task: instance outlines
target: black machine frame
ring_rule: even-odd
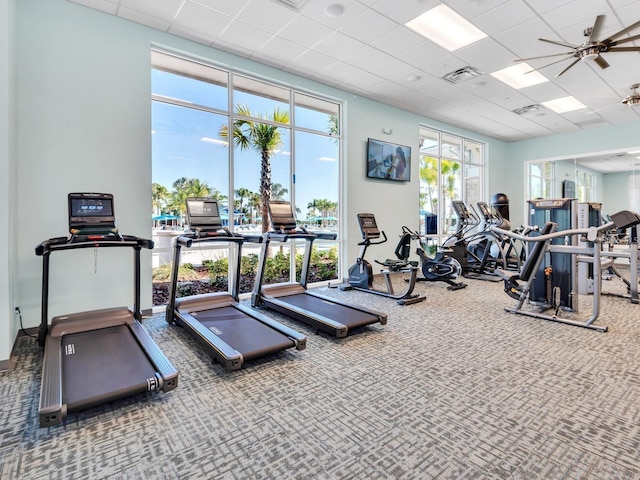
[[[357,218],[363,240],[357,244],[361,247],[355,264],[349,267],[349,279],[338,287],[342,290],[356,290],[374,294],[394,299],[398,305],[409,305],[421,302],[426,300],[426,296],[412,293],[416,284],[418,269],[417,262],[409,262],[404,252],[410,247],[411,238],[403,234],[395,250],[396,259],[387,259],[382,262],[374,260],[384,268],[379,271],[385,282],[386,291],[377,290],[373,288],[373,282],[374,276],[372,266],[365,258],[367,248],[372,245],[379,245],[387,242],[387,237],[384,231],[379,229],[374,214],[370,213],[358,213]],[[391,276],[399,275],[408,276],[406,289],[401,293],[395,293]]]
[[[303,350],[306,346],[306,336],[282,324],[239,302],[240,265],[244,241],[260,242],[263,237],[257,236],[252,237],[237,235],[221,225],[220,221],[208,219],[202,223],[192,227],[192,232],[178,237],[175,242],[170,289],[169,303],[166,310],[166,322],[180,325],[204,347],[215,362],[219,363],[228,371],[238,370],[249,360],[294,347],[298,350]],[[189,248],[206,243],[228,243],[229,267],[228,288],[227,292],[216,292],[177,298],[177,281],[182,248]],[[216,201],[210,198],[188,198],[187,203],[200,201],[215,204],[215,212],[218,212]],[[234,249],[236,254],[232,257]]]
[[[335,240],[337,237],[335,233],[323,232],[310,232],[297,225],[290,202],[280,201],[273,201],[268,204],[272,230],[264,234],[254,288],[251,297],[252,307],[264,307],[281,313],[293,319],[309,325],[317,331],[323,331],[339,338],[345,337],[355,329],[376,323],[387,324],[387,314],[337,300],[308,290],[307,285],[313,244],[316,239]],[[303,240],[305,245],[299,282],[287,282],[269,285],[263,285],[268,250],[272,241],[295,244],[296,240]]]
[[[111,233],[104,235],[77,236],[53,238],[40,243],[36,248],[36,254],[43,258],[41,320],[38,332],[38,343],[45,348],[38,415],[41,428],[63,423],[68,413],[85,409],[110,401],[145,392],[156,391],[168,392],[176,388],[178,383],[178,372],[141,325],[142,315],[140,309],[140,253],[142,248],[153,249],[153,241],[138,237]],[[126,307],[108,308],[53,317],[48,326],[48,312],[50,257],[53,252],[90,248],[107,248],[111,247],[132,248],[134,253],[134,299],[133,312]]]

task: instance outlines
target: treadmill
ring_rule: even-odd
[[[308,290],[307,285],[313,242],[317,239],[336,240],[336,234],[325,232],[310,232],[297,225],[291,204],[285,201],[271,201],[268,205],[269,215],[273,231],[264,234],[254,288],[252,295],[252,307],[263,307],[279,312],[293,319],[309,325],[317,331],[322,331],[339,338],[345,337],[355,329],[376,323],[387,324],[387,315],[380,312],[340,301]],[[300,282],[287,282],[269,285],[263,285],[266,260],[271,241],[284,242],[292,241],[294,247],[297,240],[304,240],[305,245],[300,278]]]
[[[209,353],[214,363],[219,363],[228,371],[239,370],[247,361],[293,347],[302,351],[306,346],[306,336],[246,306],[239,303],[240,266],[242,245],[249,237],[235,235],[227,228],[223,227],[217,201],[211,198],[191,197],[186,200],[187,219],[191,232],[175,239],[170,292],[170,302],[166,310],[166,321],[184,327]],[[209,293],[177,298],[177,280],[182,248],[206,243],[224,243],[228,245],[229,264],[228,291]],[[260,242],[263,237],[257,236],[252,241]]]
[[[151,240],[120,234],[116,228],[112,195],[96,193],[69,193],[68,198],[70,236],[53,238],[42,242],[36,248],[36,255],[43,257],[41,322],[39,327],[38,340],[44,351],[40,397],[38,409],[40,428],[62,424],[67,414],[133,395],[155,391],[170,391],[177,387],[178,373],[140,323],[142,316],[140,310],[140,253],[142,248],[153,249]],[[107,308],[54,317],[48,326],[49,270],[50,257],[53,252],[90,248],[97,248],[130,247],[134,254],[134,301],[133,312],[126,307]]]

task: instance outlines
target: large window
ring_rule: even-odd
[[[224,221],[232,231],[261,233],[268,228],[265,205],[267,200],[288,200],[293,204],[299,221],[316,229],[338,230],[339,175],[341,132],[341,111],[339,103],[249,76],[159,51],[152,51],[152,180],[153,194],[152,219],[158,248],[154,250],[154,267],[161,267],[170,261],[170,241],[184,226],[185,198],[189,196],[206,196],[218,199]],[[191,263],[208,263],[218,260],[215,252],[208,258],[193,256]],[[246,250],[250,253],[258,250],[249,246]]]
[[[555,179],[554,168],[554,162],[533,162],[528,164],[528,170],[527,174],[528,184],[527,198],[528,200],[554,197],[554,183]]]
[[[463,200],[466,204],[474,205],[483,199],[485,148],[483,143],[421,126],[420,133],[420,222],[422,231],[428,234],[449,235],[455,228],[457,218],[452,209],[452,200]]]

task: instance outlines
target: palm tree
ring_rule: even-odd
[[[160,184],[154,182],[152,185],[152,211],[154,215],[158,215],[162,213],[162,208],[163,204],[166,204],[169,198],[170,194],[167,188]]]
[[[255,224],[256,220],[256,212],[261,209],[261,197],[259,193],[251,192],[248,200],[248,204],[250,211],[251,220],[251,224]]]
[[[187,193],[189,197],[206,197],[210,196],[211,192],[211,188],[207,185],[206,181],[202,181],[197,178],[189,178],[185,185]]]
[[[307,206],[308,210],[308,217],[313,217],[317,215],[317,209],[318,207],[317,202],[320,200],[314,199],[310,202],[309,202]]]
[[[241,211],[244,205],[244,200],[248,198],[251,194],[251,191],[246,188],[242,187],[235,190],[234,191],[235,196],[238,203],[238,209]]]
[[[262,205],[262,233],[267,232],[269,228],[268,213],[268,203],[271,198],[271,168],[270,159],[273,151],[281,145],[282,141],[281,127],[275,124],[289,124],[289,113],[276,108],[268,118],[259,115],[255,118],[267,120],[274,123],[264,123],[251,120],[252,115],[248,106],[236,105],[235,110],[237,115],[243,118],[236,118],[233,123],[233,136],[234,144],[242,150],[252,148],[261,154],[260,194]],[[229,136],[228,125],[223,125],[219,131],[219,136],[228,142]]]
[[[285,196],[288,191],[289,190],[285,188],[279,183],[272,184],[271,195],[272,200],[283,200]]]

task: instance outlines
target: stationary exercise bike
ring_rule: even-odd
[[[385,279],[386,291],[377,290],[373,288],[373,281],[374,277],[372,265],[364,258],[367,248],[371,245],[377,245],[387,242],[386,234],[378,229],[374,214],[360,212],[357,217],[363,240],[358,244],[361,248],[356,263],[349,268],[349,281],[339,286],[341,290],[358,290],[395,299],[399,305],[406,305],[424,301],[426,297],[412,293],[416,282],[418,267],[417,262],[408,262],[411,239],[409,235],[403,235],[395,251],[396,259],[388,259],[382,262],[374,261],[384,267],[380,272]],[[402,294],[395,294],[391,279],[393,274],[408,274],[408,287]],[[375,240],[383,236],[380,241]]]
[[[412,230],[406,226],[402,226],[403,237],[416,242],[418,246],[416,252],[420,259],[420,267],[423,277],[417,278],[417,281],[441,281],[448,284],[447,290],[457,290],[465,288],[467,284],[455,281],[462,273],[462,268],[459,262],[454,258],[445,250],[439,249],[433,257],[428,256],[424,248],[423,239],[424,235]],[[408,260],[409,252],[406,248],[403,253],[405,262]]]

